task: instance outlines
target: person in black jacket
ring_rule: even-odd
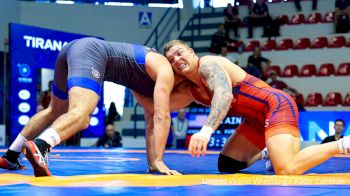
[[[326,143],[339,140],[341,138],[343,138],[343,132],[345,125],[345,124],[344,120],[340,119],[336,119],[335,122],[335,135],[332,135],[325,138],[321,143]]]
[[[117,131],[115,131],[113,124],[107,124],[105,130],[105,134],[101,137],[100,137],[95,145],[96,146],[101,146],[105,148],[122,147],[121,139],[122,141],[122,139],[119,132]]]

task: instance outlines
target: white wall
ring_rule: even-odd
[[[152,12],[152,27],[155,27],[161,17],[166,9],[167,8],[150,8],[142,6],[132,7],[122,7],[86,4],[81,4],[67,5],[48,3],[21,2],[20,7],[20,23],[30,25],[38,26],[46,28],[55,29],[70,32],[104,37],[106,40],[127,42],[143,44],[153,29],[154,28],[145,28],[139,27],[138,20],[138,15],[140,11],[148,11]]]
[[[0,0],[0,40],[1,42],[8,37],[8,23],[12,22],[52,29],[81,34],[104,37],[106,40],[127,42],[134,43],[143,44],[146,40],[163,15],[167,8],[151,8],[144,6],[127,7],[109,6],[89,4],[82,4],[66,5],[51,3],[22,2],[13,0]],[[152,26],[149,28],[140,27],[138,23],[138,15],[140,11],[148,12],[152,12]],[[185,9],[181,10],[182,27],[187,22],[188,18],[192,16],[193,10],[189,2],[185,1],[184,4]],[[5,50],[1,46],[0,51]]]
[[[4,51],[3,40],[6,38],[8,38],[8,24],[10,21],[13,22],[18,22],[19,20],[19,14],[20,10],[19,5],[19,1],[9,0],[1,0],[0,3],[0,41],[1,45],[0,47],[0,51]]]

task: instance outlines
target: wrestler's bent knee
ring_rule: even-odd
[[[247,162],[241,162],[227,156],[220,153],[218,160],[218,169],[220,173],[236,173],[243,169],[247,168],[248,165]]]

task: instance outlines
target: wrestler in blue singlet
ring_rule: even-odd
[[[100,96],[100,92],[102,81],[110,81],[127,87],[145,96],[152,97],[155,83],[146,72],[146,54],[152,50],[147,47],[139,45],[116,42],[110,42],[89,37],[75,40],[66,45],[60,52],[57,57],[52,91],[54,95],[61,99],[67,99],[69,89],[75,86],[86,88],[95,92]]]

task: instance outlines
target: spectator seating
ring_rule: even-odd
[[[277,76],[281,76],[281,69],[279,65],[271,65],[268,70],[267,73],[270,74],[272,70],[273,71],[276,72]]]
[[[277,50],[284,50],[293,49],[293,40],[288,38],[286,39],[281,40],[276,49]]]
[[[297,43],[295,44],[294,49],[299,49],[297,50],[303,49],[310,48],[311,44],[311,42],[309,38],[303,37],[305,38],[302,38],[298,39]]]
[[[308,94],[308,95],[306,99],[305,106],[313,106],[311,107],[319,106],[323,104],[322,96],[321,93],[317,92],[315,92]]]
[[[288,15],[283,14],[279,16],[278,15],[278,19],[280,23],[280,25],[290,24],[289,23],[289,19]]]
[[[338,48],[346,46],[346,40],[344,36],[335,36],[334,38],[333,36],[331,43],[329,44],[329,48]]]
[[[335,75],[340,76],[349,76],[350,74],[350,62],[345,62],[347,63],[341,63],[338,67],[337,71]]]
[[[315,13],[312,13],[308,15],[306,22],[308,24],[314,24],[322,22],[322,18],[321,13],[317,13],[319,12]]]
[[[268,39],[267,39],[265,43],[262,45],[261,50],[263,51],[267,51],[276,49],[276,40]]]
[[[316,74],[316,65],[314,64],[306,64],[302,66],[299,76],[302,77],[306,77],[315,76]]]
[[[298,13],[294,14],[289,22],[290,25],[297,25],[302,24],[306,22],[305,17],[305,15],[301,13]]]
[[[323,18],[323,22],[326,23],[332,23],[334,20],[334,12],[329,12],[325,13],[325,14]]]
[[[348,92],[345,97],[343,105],[346,106],[350,106],[350,92]]]
[[[298,74],[299,74],[297,65],[293,64],[291,65],[287,65],[283,70],[283,74],[282,72],[281,77],[291,77],[298,76]]]
[[[331,63],[326,63],[321,65],[318,73],[317,76],[327,76],[334,75],[335,73],[335,68],[333,64]]]
[[[320,37],[316,38],[313,42],[311,46],[311,48],[315,48],[316,49],[328,47],[328,41],[327,37]]]
[[[297,104],[302,105],[304,105],[304,99],[302,94],[296,94],[298,95],[292,94],[291,95],[291,96]]]
[[[256,46],[260,46],[260,42],[257,40],[251,40],[247,45],[244,50],[247,51],[251,51],[249,52],[253,51]]]
[[[342,103],[342,98],[340,93],[338,92],[329,92],[326,96],[324,106],[334,106],[341,105]]]

